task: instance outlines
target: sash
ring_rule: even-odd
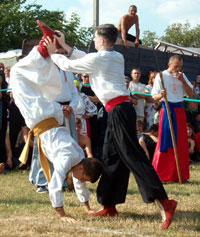
[[[173,147],[173,145],[170,130],[169,121],[168,119],[166,107],[164,102],[162,102],[163,114],[161,128],[161,137],[160,152],[168,152],[168,147]],[[177,124],[176,117],[175,113],[174,108],[182,108],[182,102],[173,103],[169,102],[168,101],[169,107],[169,108],[171,116],[172,124],[174,132],[175,140],[177,144]]]
[[[40,162],[44,173],[46,178],[48,182],[50,182],[51,176],[51,174],[49,164],[47,159],[42,150],[41,141],[39,135],[44,132],[50,129],[55,127],[59,127],[59,125],[55,118],[48,118],[35,125],[35,127],[31,130],[30,130],[28,134],[28,138],[26,143],[20,156],[19,160],[24,164],[27,162],[29,150],[29,146],[31,138],[32,135],[36,136]]]

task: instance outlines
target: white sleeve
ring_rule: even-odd
[[[78,197],[80,202],[85,202],[89,201],[89,193],[90,193],[86,185],[86,182],[81,183],[83,182],[81,182],[72,175],[74,187],[76,193]]]
[[[193,88],[193,86],[185,74],[183,74],[184,79],[188,85],[189,87]]]
[[[159,94],[161,90],[161,80],[159,74],[160,73],[158,73],[155,78],[155,79],[151,93],[152,96]]]
[[[71,60],[81,58],[85,56],[86,54],[84,51],[80,50],[75,47],[73,47],[71,56],[70,57]]]
[[[60,207],[64,206],[63,205],[64,193],[63,195],[62,188],[64,181],[66,178],[65,172],[63,172],[64,170],[61,172],[57,172],[55,169],[54,171],[51,180],[48,185],[49,195],[50,200],[52,204],[53,208]]]
[[[95,64],[96,58],[96,53],[89,53],[91,54],[86,54],[85,56],[78,59],[72,60],[71,60],[64,56],[60,54],[52,54],[51,57],[52,61],[60,68],[65,71],[68,71],[80,73],[91,73],[94,71],[96,71],[96,62]]]
[[[63,206],[63,202],[64,196],[62,190],[63,185],[64,181],[66,178],[65,170],[63,169],[59,170],[59,173],[55,168],[50,182],[48,185],[49,191],[49,196],[53,207],[61,207]],[[87,202],[89,199],[89,190],[88,190],[85,182],[82,183],[72,175],[73,179],[74,188],[80,202]]]

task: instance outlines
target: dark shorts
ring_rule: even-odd
[[[133,42],[135,42],[136,38],[136,37],[128,33],[126,33],[126,40]],[[121,36],[121,33],[119,30],[118,35],[119,36],[117,37],[122,38]],[[139,40],[139,43],[142,44],[142,42],[143,41]]]

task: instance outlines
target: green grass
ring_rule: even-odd
[[[65,210],[67,214],[76,218],[77,222],[73,224],[64,223],[60,221],[50,203],[48,194],[39,194],[35,192],[36,187],[29,183],[28,178],[28,171],[14,171],[5,175],[0,175],[0,236],[5,237],[44,237],[55,237],[76,236],[81,237],[130,236],[181,236],[189,237],[200,236],[200,163],[195,163],[190,170],[191,177],[189,183],[181,184],[176,183],[164,185],[170,199],[172,198],[178,200],[178,206],[172,223],[169,229],[164,231],[160,229],[161,219],[158,208],[153,204],[145,204],[142,200],[132,174],[130,178],[128,193],[125,204],[118,205],[119,216],[115,218],[103,217],[94,217],[88,216],[80,205],[75,193],[65,192]],[[97,184],[87,184],[91,191],[90,202],[92,209],[98,210],[101,206],[97,203],[95,190]]]

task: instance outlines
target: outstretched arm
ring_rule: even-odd
[[[68,71],[80,73],[92,73],[94,69],[94,66],[96,62],[95,59],[96,59],[96,55],[95,53],[87,54],[83,51],[76,49],[73,48],[71,57],[70,55],[70,59],[76,58],[78,59],[73,60],[69,60],[68,58],[63,55],[57,54],[55,53],[56,47],[55,43],[55,39],[53,43],[49,37],[48,36],[45,40],[45,45],[52,60],[58,67],[65,71]]]

